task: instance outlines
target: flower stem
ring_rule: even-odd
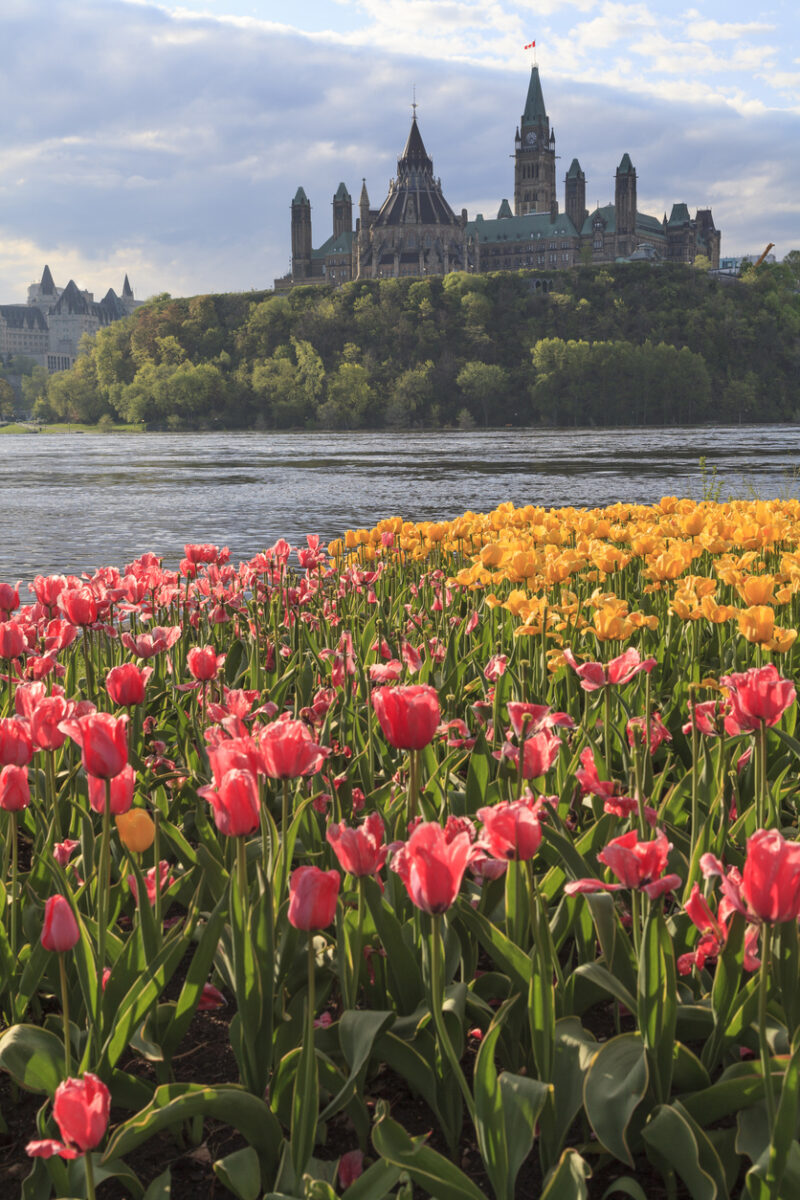
[[[764,922],[762,929],[761,964],[759,976],[758,1018],[760,1053],[765,1093],[765,1102],[770,1133],[774,1132],[776,1111],[771,1072],[771,1060],[766,1033],[767,1003],[769,987],[772,934],[772,926]]]
[[[16,963],[17,957],[17,916],[18,900],[17,896],[18,882],[18,845],[17,822],[17,812],[12,810],[9,814],[10,818],[11,851],[12,855],[11,870],[11,901],[10,924],[10,941],[12,962]]]
[[[442,1008],[444,999],[444,987],[442,969],[442,949],[441,914],[433,914],[431,930],[431,1005],[434,1024],[441,1052],[448,1062],[457,1081],[473,1124],[476,1119],[475,1104],[446,1029]]]
[[[91,1156],[91,1152],[87,1152],[84,1157],[85,1169],[86,1200],[96,1200],[95,1184],[94,1177],[93,1165]]]
[[[65,1077],[69,1078],[71,1074],[70,1033],[69,1004],[69,996],[64,957],[64,953],[58,953],[60,982],[65,1055]]]
[[[105,779],[105,801],[102,818],[101,842],[97,878],[97,907],[98,921],[97,954],[96,1015],[96,1027],[97,1049],[99,1054],[102,1037],[102,1012],[103,990],[102,980],[105,963],[106,931],[108,916],[108,904],[110,885],[110,827],[111,805],[111,779]]]
[[[419,793],[419,776],[420,772],[419,751],[411,749],[409,752],[409,778],[407,798],[407,825],[416,817]]]

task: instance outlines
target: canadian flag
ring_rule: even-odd
[[[527,50],[527,49],[534,48],[536,44],[534,40],[532,42],[524,46],[523,48]]]

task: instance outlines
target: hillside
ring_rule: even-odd
[[[794,273],[785,265],[762,266],[739,282],[721,281],[693,268],[642,264],[580,269],[551,275],[527,272],[354,282],[337,291],[301,286],[285,296],[260,293],[154,299],[129,318],[101,330],[71,371],[52,377],[42,388],[34,413],[44,419],[143,421],[151,428],[429,427],[520,424],[652,424],[800,420],[800,295]]]

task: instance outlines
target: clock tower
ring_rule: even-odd
[[[514,208],[516,217],[531,212],[547,212],[555,215],[558,211],[555,168],[555,137],[545,110],[538,68],[535,64],[532,68],[525,108],[515,138],[515,171]]]

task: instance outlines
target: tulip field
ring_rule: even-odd
[[[657,505],[555,510],[510,505],[436,524],[391,518],[324,546],[311,534],[299,548],[282,541],[235,565],[224,547],[191,544],[174,568],[149,553],[124,566],[0,585],[0,1197],[358,1200],[400,1198],[785,1200],[800,1194],[800,731],[796,735],[800,613],[800,501],[701,502],[665,497]]]

